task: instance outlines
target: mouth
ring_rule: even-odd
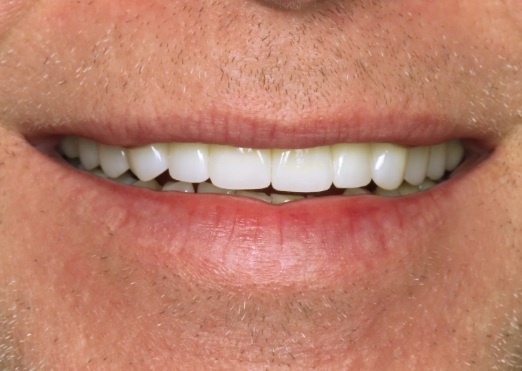
[[[392,197],[410,195],[427,190],[448,179],[463,159],[465,150],[459,139],[430,146],[407,147],[388,143],[348,143],[301,149],[258,149],[199,143],[155,143],[132,148],[107,145],[82,138],[69,136],[60,141],[60,151],[70,164],[100,177],[112,180],[118,183],[142,187],[157,191],[169,191],[201,194],[205,193],[235,195],[257,199],[269,203],[278,204],[300,200],[311,197],[373,195]]]
[[[35,146],[47,141],[60,148],[58,161],[34,149],[25,181],[33,185],[35,175],[49,181],[41,189],[42,204],[53,203],[68,225],[60,239],[72,240],[89,235],[89,250],[99,247],[98,255],[111,254],[131,260],[153,276],[160,268],[201,283],[246,289],[250,287],[322,286],[329,288],[358,280],[381,282],[383,271],[401,272],[408,281],[412,267],[425,267],[433,256],[445,253],[436,241],[445,236],[458,233],[449,223],[456,215],[464,220],[467,201],[481,197],[490,161],[510,126],[497,124],[510,118],[494,99],[481,109],[476,103],[483,89],[474,85],[478,78],[461,76],[461,67],[472,70],[477,62],[471,57],[459,61],[431,49],[417,54],[418,73],[406,75],[427,78],[410,81],[396,72],[411,64],[408,53],[398,53],[391,59],[371,59],[382,51],[367,53],[368,35],[378,47],[382,41],[375,32],[354,36],[355,49],[342,29],[331,40],[343,41],[334,48],[346,52],[338,61],[311,53],[288,57],[289,63],[249,57],[260,54],[255,45],[243,45],[241,38],[231,38],[227,50],[241,52],[238,60],[211,45],[189,55],[194,59],[184,61],[182,54],[193,46],[188,39],[171,49],[154,46],[154,57],[139,76],[122,76],[118,63],[125,67],[141,66],[142,51],[116,39],[121,48],[101,61],[87,46],[77,55],[64,55],[64,50],[76,50],[77,39],[66,37],[63,44],[48,42],[53,51],[70,65],[38,63],[44,75],[57,75],[54,87],[35,85],[35,91],[47,92],[26,97],[28,109],[5,113],[7,122]],[[290,91],[271,91],[280,86],[261,83],[259,65],[274,67],[275,75]],[[427,43],[414,44],[409,35],[426,30],[413,28],[395,41],[399,50],[421,50]],[[16,89],[4,93],[4,107],[15,106],[26,98]],[[300,70],[299,65],[314,66],[323,63],[332,73],[325,82],[316,69]],[[273,54],[285,55],[290,37],[284,33]],[[388,24],[403,25],[401,9],[391,9]],[[61,40],[67,28],[49,28],[49,40]],[[95,45],[102,33],[83,33],[85,45]],[[317,38],[302,39],[302,50],[311,50]],[[84,70],[87,85],[67,77],[76,75]],[[238,24],[237,35],[249,31],[250,21]],[[153,45],[144,28],[142,45]],[[356,50],[371,57],[363,65]],[[170,29],[160,36],[169,41],[173,33]],[[139,28],[121,29],[124,37]],[[78,29],[77,20],[66,23],[73,30]],[[228,69],[214,69],[224,60]],[[215,51],[216,62],[205,59]],[[83,64],[94,60],[92,71]],[[310,35],[321,36],[319,26]],[[389,34],[402,35],[392,26]],[[191,68],[200,62],[201,73]],[[172,61],[172,55],[179,53],[181,59]],[[464,78],[454,89],[447,88]],[[386,86],[375,83],[386,79]],[[115,22],[108,18],[105,27]]]
[[[480,150],[473,139],[450,139],[429,145],[421,138],[418,146],[375,142],[340,143],[305,148],[251,148],[192,141],[137,143],[131,145],[109,144],[108,135],[99,135],[100,140],[67,133],[58,140],[52,139],[53,157],[38,151],[36,167],[44,174],[55,173],[54,196],[66,205],[69,217],[82,221],[81,226],[102,237],[104,249],[136,259],[142,268],[152,272],[162,267],[208,285],[244,288],[251,286],[275,289],[291,285],[328,286],[369,277],[385,267],[409,271],[401,265],[425,261],[432,252],[419,246],[428,246],[443,233],[449,215],[466,201],[466,192],[477,186],[474,177],[492,152]],[[70,234],[85,234],[72,228]]]

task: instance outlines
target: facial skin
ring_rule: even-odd
[[[0,315],[0,369],[199,369],[293,368],[312,369],[520,369],[522,353],[521,317],[522,309],[522,171],[522,6],[518,0],[358,1],[253,1],[249,0],[117,1],[18,0],[0,4]],[[279,208],[212,196],[173,197],[109,183],[80,172],[36,148],[68,133],[123,146],[182,140],[273,148],[295,148],[354,141],[393,142],[410,145],[431,144],[455,138],[468,139],[476,158],[457,177],[410,201],[372,201],[377,212],[365,212],[366,201],[334,201],[347,206],[313,209],[323,201]],[[352,219],[353,233],[325,233]],[[321,210],[305,218],[300,211]]]

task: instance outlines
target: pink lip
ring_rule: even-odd
[[[365,107],[358,109],[331,109],[323,115],[313,114],[304,114],[296,119],[279,119],[275,116],[262,117],[255,113],[249,116],[218,112],[199,114],[181,115],[166,111],[154,117],[144,117],[144,113],[140,111],[129,114],[121,114],[116,111],[85,121],[76,121],[57,126],[33,125],[21,128],[22,133],[30,139],[50,135],[72,135],[84,137],[106,144],[130,147],[144,144],[164,142],[199,142],[231,145],[240,147],[259,148],[303,148],[347,142],[387,142],[412,146],[437,144],[455,138],[477,140],[483,147],[494,147],[497,133],[493,133],[491,127],[485,126],[479,130],[438,115],[421,112],[408,114],[388,112],[384,113],[376,113]]]
[[[157,270],[165,268],[177,274],[188,275],[205,284],[249,287],[248,285],[277,287],[295,285],[321,286],[341,281],[350,282],[366,277],[394,265],[426,258],[431,252],[423,249],[444,233],[444,220],[465,202],[465,194],[472,189],[477,166],[426,192],[399,198],[385,198],[372,196],[352,197],[328,197],[312,199],[277,206],[242,197],[158,192],[118,184],[84,173],[37,153],[32,166],[35,173],[53,174],[57,198],[71,207],[71,217],[86,223],[92,231],[106,231],[109,225],[112,243],[105,248],[138,261],[143,269]]]

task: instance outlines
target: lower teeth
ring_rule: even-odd
[[[164,182],[155,179],[150,181],[144,182],[139,180],[130,170],[119,177],[114,179],[108,178],[100,168],[97,168],[86,172],[122,184],[131,185],[157,191],[191,193],[225,194],[251,198],[274,204],[280,204],[310,198],[342,195],[347,196],[374,195],[384,197],[392,197],[405,196],[424,191],[429,189],[440,183],[427,179],[422,184],[415,186],[405,182],[398,188],[394,190],[387,190],[377,187],[373,183],[363,188],[359,188],[339,189],[333,186],[330,190],[318,193],[300,194],[292,194],[284,192],[279,192],[271,188],[257,191],[249,190],[230,190],[219,188],[209,182],[198,183],[194,184],[190,183],[174,181],[170,179]],[[78,161],[66,159],[73,166],[81,170],[86,171]],[[159,179],[164,178],[160,175]]]

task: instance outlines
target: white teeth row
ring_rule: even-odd
[[[163,143],[127,148],[104,145],[83,138],[65,137],[59,146],[66,157],[78,158],[85,169],[90,170],[100,167],[108,178],[118,178],[130,169],[141,182],[149,182],[167,170],[171,178],[183,183],[200,183],[209,180],[217,188],[233,190],[253,190],[270,187],[279,191],[308,193],[328,190],[333,185],[338,188],[356,189],[366,186],[372,181],[383,191],[397,191],[405,181],[411,186],[419,186],[427,180],[440,180],[447,171],[453,171],[462,160],[465,151],[459,139],[436,145],[407,148],[399,145],[382,143],[353,143],[302,149],[255,149],[195,143]]]

